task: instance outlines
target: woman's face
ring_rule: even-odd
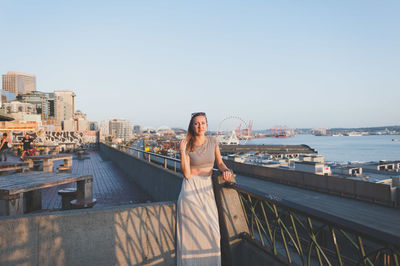
[[[204,135],[207,130],[207,121],[205,116],[199,115],[200,116],[196,116],[193,120],[193,127],[195,135]]]

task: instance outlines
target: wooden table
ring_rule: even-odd
[[[24,172],[25,170],[29,170],[29,164],[24,162],[17,163],[9,162],[1,162],[0,165],[0,173],[9,171],[14,170],[18,171],[19,172]]]
[[[41,189],[75,182],[77,183],[77,201],[84,202],[89,202],[93,200],[93,175],[81,175],[65,173],[60,173],[28,172],[30,173],[17,174],[5,176],[0,179],[0,215],[16,215],[24,213],[24,198],[26,202],[26,212],[30,212],[36,210],[42,209]]]
[[[36,160],[43,160],[43,171],[46,172],[53,172],[54,165],[54,161],[59,160],[64,160],[64,167],[69,168],[73,167],[72,166],[72,155],[62,154],[55,154],[51,155],[47,155],[31,156],[26,156],[24,157],[24,161],[29,163],[29,167],[33,169],[33,161]]]
[[[43,154],[45,155],[49,154],[52,149],[55,153],[56,154],[58,154],[58,145],[44,144],[37,144],[36,147],[38,147],[38,151],[39,151],[43,150]]]

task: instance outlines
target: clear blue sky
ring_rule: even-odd
[[[100,1],[27,1],[0,1],[0,71],[2,75],[10,70],[32,73],[37,76],[37,86],[40,91],[72,90],[77,94],[76,107],[89,115],[88,119],[94,121],[115,118],[126,118],[137,124],[156,127],[162,125],[186,127],[191,113],[198,110],[208,112],[210,128],[214,130],[225,116],[236,115],[247,121],[254,120],[254,129],[264,129],[279,125],[291,127],[347,127],[393,125],[400,125],[400,1],[277,1],[233,1],[154,1],[150,0]]]

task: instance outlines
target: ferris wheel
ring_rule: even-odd
[[[246,144],[247,140],[251,137],[251,126],[249,127],[247,123],[243,119],[238,116],[228,116],[222,120],[219,124],[217,134],[217,138],[220,143],[225,144]]]

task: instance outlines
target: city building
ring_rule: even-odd
[[[61,123],[61,129],[64,131],[75,131],[75,121],[71,118],[72,119],[62,120]]]
[[[42,114],[41,115],[42,120],[47,120],[53,118],[55,118],[55,107],[56,97],[54,93],[42,92],[38,91],[34,91],[32,92],[20,95],[17,96],[17,99],[21,102],[30,103],[34,105],[35,105],[38,114]]]
[[[1,90],[1,97],[0,108],[3,102],[4,103],[16,100],[16,95],[14,93],[7,91]]]
[[[139,125],[135,125],[133,128],[133,130],[135,134],[139,134],[143,132],[143,130],[141,126]]]
[[[41,123],[41,115],[37,113],[35,105],[28,103],[24,103],[17,101],[12,101],[8,103],[4,103],[1,108],[2,109],[4,113],[13,118],[17,122],[36,122],[39,126]]]
[[[89,122],[89,130],[94,131],[98,131],[99,129],[99,127],[98,122]]]
[[[10,71],[6,74],[2,75],[2,89],[13,93],[16,95],[27,93],[31,92],[36,90],[36,79],[35,75],[31,74],[24,73],[12,71]]]
[[[55,96],[55,119],[56,123],[62,123],[62,121],[67,121],[72,120],[72,124],[73,122],[75,110],[74,112],[75,103],[74,101],[76,95],[71,91],[56,91],[54,92]],[[68,124],[71,122],[66,122],[63,124]]]
[[[104,138],[110,135],[109,120],[105,120],[107,121],[101,121],[100,126],[100,139],[102,140],[106,139]]]
[[[87,119],[87,115],[83,113],[79,110],[77,110],[74,115],[75,126],[75,130],[80,131],[86,131],[90,130],[89,126],[89,122]]]
[[[113,119],[109,121],[109,134],[115,137],[119,138],[123,140],[129,140],[132,136],[132,129],[131,124],[129,120],[121,119]]]

